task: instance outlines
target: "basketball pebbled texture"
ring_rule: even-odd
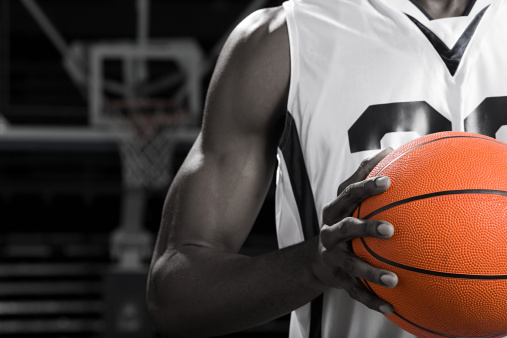
[[[394,313],[387,318],[405,330],[419,337],[499,337],[507,335],[507,144],[482,135],[462,132],[442,132],[420,138],[408,143],[389,154],[374,168],[369,177],[387,175],[391,180],[391,186],[386,192],[371,197],[362,203],[354,213],[355,218],[387,220],[392,223],[395,231],[391,239],[362,238],[353,240],[353,249],[357,256],[374,266],[394,272],[399,276],[399,284],[393,289],[362,281],[372,292],[393,305]]]

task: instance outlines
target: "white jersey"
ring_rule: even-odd
[[[286,126],[278,151],[279,167],[277,175],[276,216],[279,247],[287,247],[317,235],[322,225],[321,213],[324,206],[336,197],[338,185],[352,175],[364,158],[369,157],[388,146],[396,147],[415,138],[444,130],[467,131],[483,134],[507,141],[507,68],[507,0],[473,0],[463,16],[434,20],[411,0],[293,0],[284,3],[289,33],[291,58],[291,77]],[[342,290],[330,289],[313,302],[292,313],[289,337],[404,338],[414,337],[394,325],[382,315],[353,300]]]

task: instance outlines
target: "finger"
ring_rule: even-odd
[[[326,250],[322,253],[322,257],[325,263],[336,268],[350,276],[356,277],[381,286],[392,288],[396,286],[398,282],[398,278],[396,274],[392,272],[374,267],[362,260],[352,253],[336,252]]]
[[[390,238],[394,233],[394,228],[390,222],[379,220],[364,220],[351,217],[347,217],[341,221],[331,226],[324,225],[322,228],[320,233],[321,241],[324,247],[329,250],[333,249],[339,242],[349,241],[355,238],[362,237],[372,237],[382,239]]]
[[[364,220],[351,217],[348,217],[336,224],[336,236],[341,240],[348,241],[360,237],[372,237],[382,239],[390,238],[394,233],[394,228],[391,223],[381,220]]]
[[[393,310],[392,306],[388,303],[383,300],[370,292],[362,285],[360,283],[357,279],[353,278],[344,287],[345,291],[349,294],[350,297],[362,303],[371,309],[382,313],[386,315],[392,314]]]
[[[378,176],[349,185],[340,195],[324,207],[323,212],[323,218],[324,224],[334,224],[345,217],[350,216],[360,203],[369,197],[383,192],[387,190],[391,184],[389,177],[385,176]]]
[[[389,147],[384,149],[372,157],[363,160],[358,168],[355,173],[341,184],[340,185],[337,192],[338,196],[344,189],[351,184],[361,181],[367,178],[367,177],[377,164],[386,156],[393,151],[393,148]]]

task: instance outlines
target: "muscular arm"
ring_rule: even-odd
[[[290,72],[288,36],[283,10],[276,8],[256,12],[238,26],[229,39],[218,61],[208,94],[202,131],[170,188],[164,208],[162,223],[151,266],[147,294],[148,307],[155,325],[162,335],[173,337],[218,335],[252,327],[276,318],[307,303],[329,287],[343,288],[355,299],[375,310],[389,314],[393,311],[390,305],[369,293],[358,281],[358,277],[388,287],[396,286],[397,278],[393,273],[375,268],[358,259],[350,249],[350,240],[356,237],[390,238],[394,231],[391,225],[382,221],[347,218],[361,201],[388,188],[389,180],[376,178],[363,181],[373,167],[387,152],[383,152],[364,162],[355,174],[340,187],[338,196],[323,209],[324,228],[319,236],[300,244],[257,257],[249,257],[237,254],[255,220],[268,189],[274,169],[277,143],[280,135],[279,124],[285,113]]]
[[[326,287],[313,276],[311,266],[318,251],[318,239],[291,248],[253,258],[237,254],[251,228],[267,192],[275,166],[280,119],[284,117],[290,72],[290,60],[287,31],[282,9],[261,10],[248,17],[231,35],[219,59],[208,94],[202,131],[170,188],[164,208],[162,224],[151,268],[148,290],[148,304],[154,323],[162,334],[172,337],[214,335],[240,330],[266,322],[284,314],[306,303],[322,292]]]

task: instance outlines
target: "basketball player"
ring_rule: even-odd
[[[396,287],[399,278],[392,272],[374,268],[353,255],[350,240],[364,236],[386,239],[394,234],[393,226],[385,221],[362,220],[349,217],[358,204],[369,196],[385,191],[391,185],[388,177],[366,179],[369,172],[391,149],[417,137],[444,130],[461,130],[494,135],[507,120],[501,107],[507,104],[507,82],[501,74],[507,70],[507,48],[499,42],[507,39],[507,3],[498,0],[292,0],[280,7],[258,11],[242,22],[231,35],[220,56],[208,92],[202,131],[169,190],[149,277],[148,304],[153,321],[162,335],[169,337],[187,337],[221,335],[259,325],[292,311],[289,337],[406,338],[413,336],[397,327],[383,316],[396,316],[391,305],[371,294],[358,282],[358,278],[390,288]],[[268,189],[274,169],[277,164],[276,220],[280,250],[256,257],[245,257],[238,253],[253,224]]]

